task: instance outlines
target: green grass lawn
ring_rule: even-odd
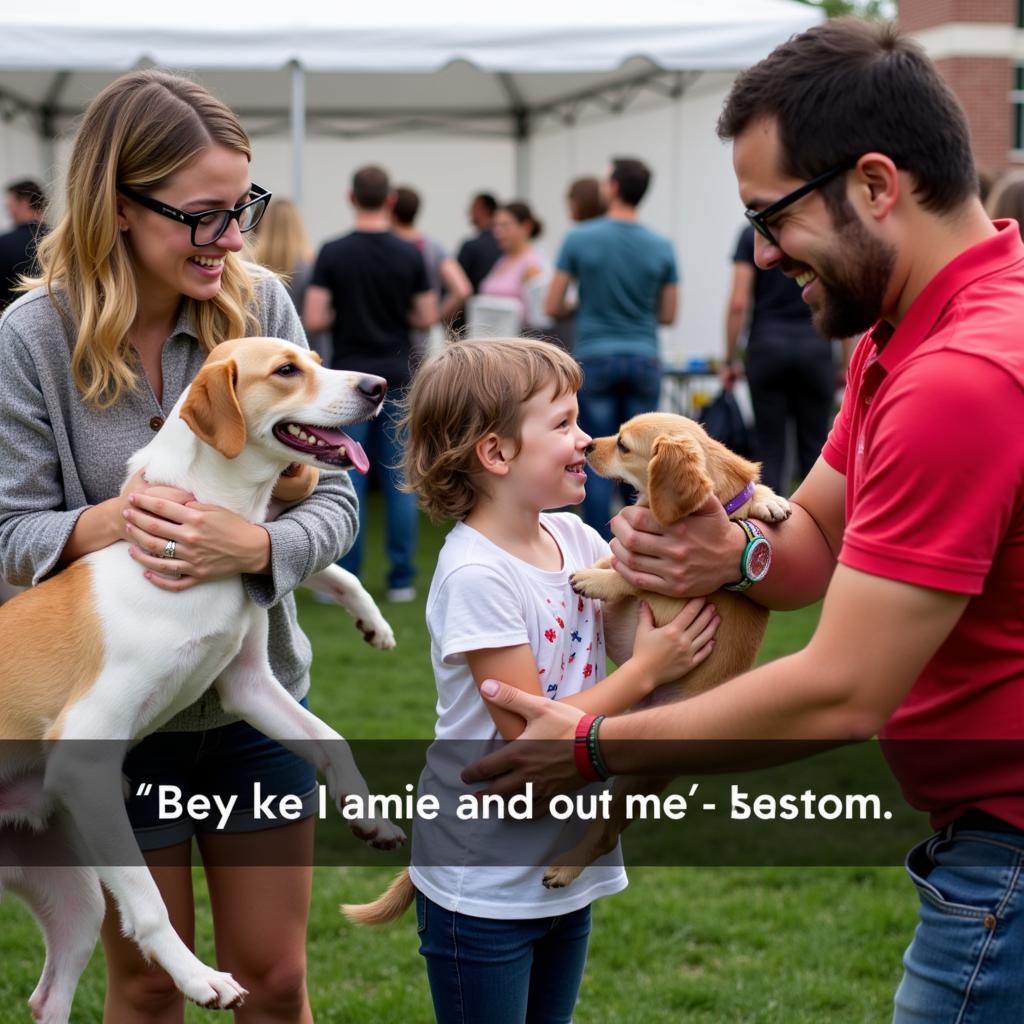
[[[901,972],[900,958],[916,919],[916,896],[899,868],[724,868],[650,867],[630,869],[630,886],[623,894],[595,903],[591,954],[575,1019],[580,1024],[623,1022],[783,1022],[787,1024],[885,1021],[891,1017],[891,998]],[[396,739],[430,737],[434,719],[434,694],[422,605],[444,531],[424,524],[420,547],[420,600],[409,605],[381,605],[399,637],[397,650],[380,653],[365,646],[339,609],[314,604],[306,591],[299,594],[300,618],[315,648],[312,701],[317,712],[351,738]],[[392,869],[319,867],[316,876],[308,945],[311,1000],[317,1022],[430,1022],[433,1018],[412,915],[391,928],[357,931],[340,918],[338,903],[363,901],[380,893]],[[43,948],[33,920],[15,899],[0,905],[0,1024],[30,1020],[25,1004],[42,966]],[[773,615],[761,657],[772,658],[801,647],[814,629],[818,609]],[[87,1024],[100,1021],[104,986],[102,955],[97,951],[80,985],[73,1020]],[[381,531],[375,520],[368,539],[366,585],[382,602],[384,588]],[[211,924],[197,870],[199,953],[212,958]],[[190,1006],[187,1022],[223,1019]]]

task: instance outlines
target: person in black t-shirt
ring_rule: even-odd
[[[411,601],[415,595],[413,586],[417,522],[416,497],[399,490],[401,455],[394,429],[398,414],[397,403],[411,376],[412,340],[411,329],[427,330],[437,319],[436,297],[430,288],[422,255],[415,246],[391,234],[391,208],[395,200],[386,174],[380,167],[366,166],[355,173],[349,198],[355,215],[353,232],[325,244],[319,253],[304,301],[303,320],[307,332],[331,329],[333,338],[332,367],[380,375],[388,380],[389,390],[383,409],[373,421],[347,428],[349,435],[364,446],[380,481],[386,508],[386,547],[390,564],[387,581],[389,601]],[[339,564],[358,576],[361,569],[366,512],[367,478],[352,474],[360,505],[361,527],[352,548]]]
[[[498,204],[494,196],[488,193],[479,193],[472,199],[469,214],[470,220],[479,233],[462,243],[457,258],[470,281],[474,293],[478,292],[480,284],[488,274],[502,254],[493,232],[493,221]]]
[[[21,275],[32,276],[38,271],[35,254],[37,241],[43,228],[43,214],[45,206],[45,195],[40,185],[34,181],[27,179],[9,184],[6,191],[6,202],[8,214],[14,226],[13,230],[0,236],[0,312],[21,294],[15,289]]]
[[[741,370],[736,348],[744,327],[748,326],[745,367],[754,414],[758,456],[762,463],[761,481],[782,495],[790,493],[789,482],[783,480],[788,422],[796,422],[797,468],[801,477],[808,473],[820,454],[829,430],[837,379],[831,342],[820,335],[812,325],[810,308],[802,299],[800,287],[778,269],[762,270],[754,264],[754,229],[748,225],[740,234],[733,258],[734,266],[732,291],[727,315],[726,360],[721,374],[724,387],[731,389]]]

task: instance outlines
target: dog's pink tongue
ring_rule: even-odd
[[[333,447],[343,450],[357,471],[365,475],[369,469],[369,461],[361,445],[339,430],[321,427],[312,427],[306,426],[306,430]]]

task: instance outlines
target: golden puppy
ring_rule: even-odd
[[[649,508],[660,524],[667,526],[699,510],[712,495],[728,508],[730,519],[757,519],[768,522],[785,520],[791,512],[788,502],[758,482],[760,466],[740,457],[710,437],[698,423],[680,415],[658,413],[638,415],[623,425],[616,436],[596,439],[586,453],[588,462],[599,475],[631,484],[638,491],[638,504]],[[768,611],[740,593],[720,589],[711,598],[721,618],[713,654],[681,680],[658,687],[649,702],[656,705],[698,694],[751,667],[767,627]],[[622,830],[629,824],[624,813],[627,793],[659,792],[667,780],[633,777],[616,780],[610,820],[595,822],[578,846],[563,856],[544,875],[544,885],[554,888],[569,885],[586,865],[613,848]],[[677,615],[686,601],[635,589],[604,560],[592,568],[579,571],[570,578],[574,589],[581,595],[609,602],[640,598],[650,604],[656,625],[663,625]]]

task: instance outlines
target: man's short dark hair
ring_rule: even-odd
[[[639,204],[646,193],[650,183],[652,173],[645,163],[636,158],[613,158],[611,162],[612,171],[609,178],[617,184],[619,199],[628,205],[635,206]]]
[[[870,151],[882,153],[915,178],[915,194],[923,207],[934,212],[950,212],[979,191],[966,117],[956,98],[922,48],[888,23],[844,18],[827,21],[781,44],[767,57],[739,75],[726,99],[717,127],[721,140],[735,139],[760,119],[771,118],[777,123],[782,152],[780,174],[806,180]],[[833,211],[843,206],[845,191],[842,177],[822,190]]]
[[[6,191],[19,199],[28,201],[32,209],[41,213],[46,205],[46,199],[44,191],[39,183],[31,179],[23,179],[7,185]]]
[[[473,204],[477,204],[483,206],[487,211],[489,216],[493,216],[498,207],[498,201],[492,193],[482,192],[475,195],[473,199]]]
[[[374,165],[368,165],[357,170],[353,176],[352,183],[352,193],[356,204],[363,210],[372,211],[381,209],[387,201],[390,191],[390,185],[388,175],[381,167]]]
[[[406,226],[412,226],[416,219],[421,203],[419,194],[414,190],[406,186],[398,186],[395,190],[395,201],[392,211],[395,220],[399,223]]]

